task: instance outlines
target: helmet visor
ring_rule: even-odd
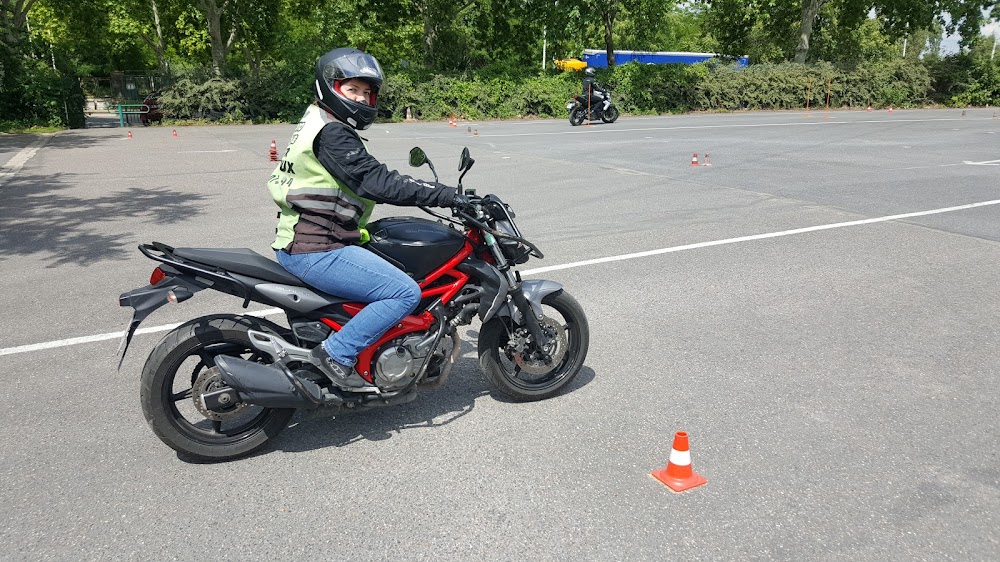
[[[378,90],[383,80],[383,74],[379,64],[373,57],[365,53],[352,53],[338,57],[326,64],[323,70],[323,76],[328,85],[332,90],[335,82],[355,78],[365,79],[371,83],[374,90]]]

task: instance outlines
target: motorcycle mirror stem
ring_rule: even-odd
[[[413,147],[409,154],[409,164],[413,167],[419,167],[426,163],[429,166],[435,178],[436,183],[440,181],[432,162],[427,157],[425,152],[419,147]]]

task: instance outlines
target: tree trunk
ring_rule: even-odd
[[[0,0],[0,23],[3,27],[3,42],[8,49],[15,49],[20,45],[21,33],[27,20],[27,15],[32,6],[38,0]]]
[[[222,16],[230,0],[224,0],[221,6],[217,5],[217,0],[199,0],[199,5],[202,9],[207,23],[211,44],[211,50],[213,74],[218,77],[224,76],[225,68],[225,62],[227,51],[227,44],[223,41],[221,24]]]
[[[825,4],[826,0],[803,0],[799,43],[795,53],[794,62],[804,64],[808,54],[810,38],[813,30],[813,25],[821,7]]]
[[[152,11],[154,23],[154,30],[155,36],[153,42],[153,49],[157,57],[160,74],[165,77],[168,73],[168,69],[165,52],[165,40],[162,31],[158,9],[157,0],[148,0]]]
[[[616,16],[617,8],[612,2],[604,7],[603,15],[605,31],[605,38],[607,57],[608,68],[612,68],[615,66],[614,45],[613,29],[614,21]]]

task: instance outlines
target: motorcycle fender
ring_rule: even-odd
[[[484,292],[481,298],[478,313],[481,321],[486,322],[496,314],[507,302],[510,287],[506,277],[494,266],[484,261],[470,258],[458,265],[456,269],[477,279]]]
[[[157,284],[131,290],[121,294],[119,298],[119,305],[123,307],[130,307],[134,309],[133,317],[127,330],[124,334],[119,347],[120,358],[118,368],[120,368],[136,330],[142,322],[158,308],[170,302],[169,296],[172,291],[178,303],[188,299],[196,292],[206,288],[206,286],[184,275],[173,277],[168,277]]]
[[[536,316],[541,316],[543,313],[541,302],[548,295],[564,289],[562,285],[556,282],[547,280],[528,280],[521,283],[521,289],[523,294],[530,304]],[[505,303],[506,305],[498,313],[503,316],[510,316],[515,324],[522,324],[521,311],[510,303]]]

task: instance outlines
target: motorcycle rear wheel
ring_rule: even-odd
[[[577,126],[582,125],[586,117],[586,110],[581,107],[576,107],[571,110],[569,117],[569,121],[573,126]]]
[[[526,373],[515,363],[510,350],[511,333],[521,327],[512,324],[510,317],[495,317],[481,327],[478,342],[480,364],[489,385],[496,394],[513,401],[522,402],[543,400],[557,394],[576,377],[583,365],[589,346],[589,327],[583,309],[571,295],[561,290],[543,297],[542,303],[545,316],[559,323],[563,328],[567,337],[567,350],[560,362],[545,374],[533,375]]]
[[[141,381],[140,399],[145,419],[159,439],[187,459],[200,462],[229,460],[247,455],[263,447],[288,426],[295,409],[264,408],[250,405],[233,405],[235,412],[216,420],[207,418],[196,406],[193,399],[195,383],[213,367],[215,355],[241,357],[248,360],[269,363],[270,358],[252,346],[246,331],[252,329],[281,335],[283,328],[263,319],[230,315],[214,315],[192,320],[171,331],[156,346],[145,363]]]
[[[618,108],[612,104],[602,116],[602,120],[606,123],[614,123],[618,118],[620,114]]]

